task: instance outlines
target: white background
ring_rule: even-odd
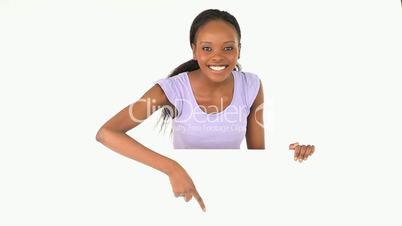
[[[70,225],[233,225],[402,225],[402,219],[397,216],[402,208],[401,117],[402,7],[398,0],[278,1],[125,1],[121,0],[29,1],[0,0],[0,100],[1,106],[0,129],[0,225]],[[225,9],[237,18],[242,30],[242,50],[240,62],[244,70],[258,74],[263,82],[265,97],[266,151],[247,151],[244,142],[240,151],[200,150],[173,151],[168,134],[160,133],[154,126],[160,114],[156,113],[141,125],[129,132],[131,136],[150,148],[179,162],[191,176],[206,204],[207,212],[203,213],[194,199],[189,202],[174,198],[167,175],[118,154],[95,141],[95,134],[103,123],[123,108],[136,100],[159,79],[165,77],[175,67],[192,57],[188,38],[191,22],[198,13],[209,8]],[[295,162],[287,145],[297,141],[303,144],[314,144],[317,152],[304,163]]]

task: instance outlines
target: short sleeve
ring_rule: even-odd
[[[259,77],[255,74],[251,73],[246,73],[246,77],[245,75],[246,81],[246,99],[247,105],[250,109],[252,105],[253,104],[256,97],[260,88],[260,81]]]
[[[173,104],[180,114],[181,110],[181,104],[182,106],[180,99],[181,101],[180,95],[178,92],[179,88],[178,90],[177,84],[175,84],[175,81],[171,78],[162,78],[164,79],[160,79],[154,82],[154,84],[158,84],[162,89],[170,103]]]

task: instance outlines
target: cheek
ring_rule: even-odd
[[[202,64],[203,64],[208,61],[208,56],[205,54],[199,54],[197,57],[198,62]]]
[[[236,65],[238,59],[238,55],[236,54],[231,54],[229,55],[228,55],[226,59],[227,59],[231,64]]]
[[[228,56],[228,60],[229,59],[232,61],[237,61],[239,55],[237,53],[235,54],[230,54],[232,55]]]

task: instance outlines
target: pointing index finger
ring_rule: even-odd
[[[206,208],[204,203],[202,199],[197,190],[196,189],[193,193],[193,195],[198,202],[203,211],[206,212]]]

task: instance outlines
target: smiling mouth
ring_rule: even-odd
[[[215,71],[221,71],[227,68],[229,66],[227,65],[210,65],[207,67]]]

